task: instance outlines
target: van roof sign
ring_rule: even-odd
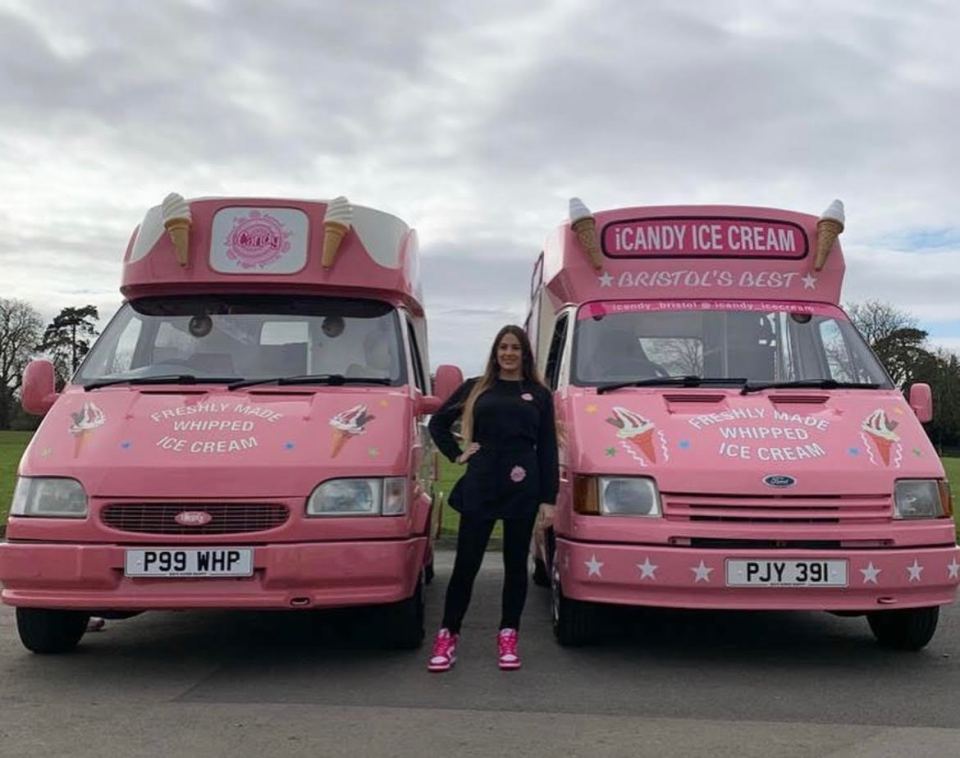
[[[800,259],[808,255],[809,247],[807,236],[803,228],[793,222],[745,217],[688,217],[665,216],[620,220],[604,225],[601,235],[603,253],[614,258],[654,257],[677,258],[777,258]]]

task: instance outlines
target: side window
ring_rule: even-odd
[[[550,388],[554,390],[557,388],[559,380],[560,366],[565,340],[568,319],[568,315],[564,314],[557,320],[550,346],[545,371],[545,378]]]
[[[412,324],[408,319],[407,324],[409,342],[412,356],[415,383],[418,389],[425,394],[427,393],[427,385],[425,379],[425,373],[415,331]]]

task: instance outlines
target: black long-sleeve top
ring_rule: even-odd
[[[467,471],[450,495],[449,503],[460,512],[492,518],[519,518],[534,515],[540,503],[555,503],[559,481],[557,439],[552,396],[549,390],[535,383],[497,379],[492,387],[478,397],[474,409],[473,441],[481,447],[468,461]],[[477,379],[470,379],[462,384],[457,390],[431,418],[429,430],[437,446],[446,457],[454,461],[462,452],[450,428],[460,417],[467,397]]]

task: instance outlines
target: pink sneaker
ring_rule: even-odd
[[[507,628],[499,630],[498,637],[498,657],[500,670],[512,670],[521,668],[521,663],[517,648],[518,640],[518,633],[516,629]]]
[[[456,648],[459,638],[459,634],[453,634],[446,628],[442,628],[438,632],[435,638],[430,660],[428,663],[428,670],[432,672],[442,672],[447,671],[452,668],[456,661]]]

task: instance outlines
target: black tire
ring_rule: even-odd
[[[552,585],[552,609],[554,634],[559,643],[564,646],[582,646],[594,642],[598,636],[599,626],[596,604],[566,598],[563,594],[558,577],[554,574]]]
[[[22,643],[28,650],[38,654],[55,654],[69,652],[75,649],[86,630],[90,615],[86,612],[17,607],[16,612],[17,629]]]
[[[549,574],[546,566],[543,560],[538,557],[534,557],[534,568],[532,576],[532,580],[535,585],[541,587],[550,587],[551,584]]]
[[[424,580],[422,576],[418,581],[413,595],[405,600],[387,606],[383,609],[384,635],[385,646],[392,649],[415,649],[420,646],[424,637],[424,607],[423,586]]]
[[[939,616],[939,606],[922,608],[893,610],[869,613],[867,617],[870,628],[880,645],[887,648],[899,650],[914,651],[920,650],[930,642],[937,628]]]

